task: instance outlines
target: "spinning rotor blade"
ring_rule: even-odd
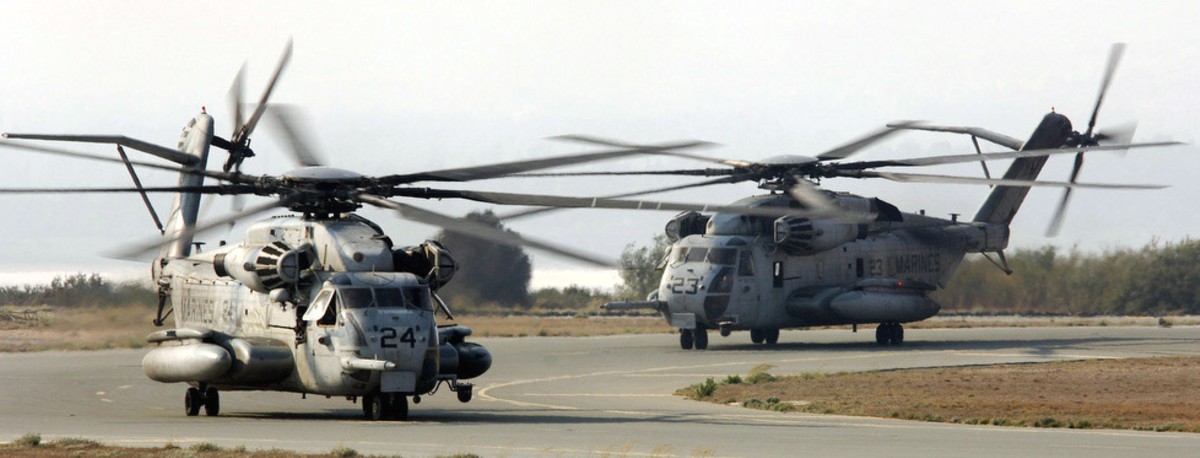
[[[833,213],[842,211],[836,205],[834,201],[816,187],[813,183],[798,176],[792,176],[796,184],[787,190],[791,196],[806,207],[818,213]]]
[[[911,124],[907,125],[891,124],[887,126],[899,129],[919,130],[939,132],[946,132],[964,134],[980,138],[996,144],[1002,146],[1015,150],[1019,150],[1023,145],[1024,141],[999,133],[977,127],[951,126],[940,126],[924,124]]]
[[[616,158],[640,154],[659,154],[659,150],[631,149],[558,156],[547,158],[499,163],[487,165],[408,174],[397,174],[380,177],[379,181],[384,184],[393,185],[400,185],[423,181],[469,181],[503,177],[523,172]],[[686,141],[673,144],[654,147],[664,149],[679,149],[703,146],[710,144],[702,141]]]
[[[178,240],[224,225],[234,223],[241,219],[256,215],[277,208],[285,208],[302,199],[299,195],[292,195],[257,206],[252,207],[244,211],[226,216],[195,227],[191,230],[181,231],[168,237],[158,238],[153,241],[136,244],[116,252],[110,252],[108,256],[120,259],[138,260],[153,253],[157,250]]]
[[[407,189],[396,189],[392,195],[398,196],[433,199],[455,198],[502,205],[524,205],[566,208],[602,208],[657,211],[683,211],[716,212],[779,217],[807,213],[802,209],[734,206],[612,199],[596,197],[589,198],[460,190],[440,190],[424,188],[409,188]]]
[[[311,139],[302,134],[305,130],[297,130],[296,125],[308,123],[298,122],[300,111],[297,107],[289,105],[274,104],[270,112],[278,123],[290,148],[290,153],[297,164],[302,167],[323,166],[327,164],[308,146],[314,144]]]
[[[1114,43],[1111,48],[1094,108],[1088,123],[1087,131],[1082,135],[1081,142],[1099,143],[1092,135],[1097,121],[1099,111],[1123,53],[1125,45],[1121,43]],[[1062,223],[1072,190],[1071,188],[1066,188],[1046,233],[1047,237],[1057,235]],[[1074,183],[1079,175],[1084,161],[1083,153],[1081,151],[1075,158],[1069,181]]]
[[[255,187],[246,185],[219,185],[215,186],[191,186],[130,188],[126,187],[98,188],[0,188],[0,194],[56,194],[77,193],[81,194],[96,193],[138,193],[142,192],[153,193],[186,193],[209,194],[241,194],[254,193]]]
[[[816,156],[819,160],[834,160],[846,158],[873,144],[899,132],[900,129],[918,125],[924,121],[899,121],[901,122],[891,123],[884,128],[879,129],[847,143],[827,151]]]
[[[3,133],[2,138],[17,139],[42,140],[106,144],[114,144],[128,147],[185,166],[196,165],[198,158],[180,151],[140,140],[124,136],[106,135],[57,135],[35,134]]]
[[[1098,113],[1111,83],[1112,79],[1119,64],[1125,48],[1125,43],[1114,43],[1111,47],[1100,87],[1091,117],[1088,124],[1088,129],[1085,135],[1090,137],[1094,129],[1098,117]]]
[[[267,86],[256,105],[253,113],[242,128],[243,133],[239,140],[243,140],[253,132],[257,124],[263,115],[268,105],[268,101],[272,93],[274,88],[291,57],[293,46],[292,40],[290,38],[286,45],[283,53],[277,65]]]
[[[1041,181],[968,177],[928,174],[916,174],[892,172],[863,171],[862,178],[877,177],[899,182],[936,183],[959,184],[975,184],[998,185],[1018,187],[1062,187],[1069,190],[1075,188],[1110,189],[1162,189],[1169,186],[1153,184],[1130,184],[1090,183],[1051,181]]]
[[[648,175],[687,176],[703,176],[732,175],[738,172],[732,169],[677,169],[675,170],[628,171],[574,172],[563,172],[525,173],[510,175],[507,177],[562,177],[585,176],[625,176]]]
[[[1119,145],[1095,146],[1030,150],[976,154],[965,154],[905,159],[856,162],[837,164],[837,170],[860,170],[883,167],[895,167],[926,166],[961,163],[975,162],[983,160],[997,160],[1046,156],[1061,154],[1074,154],[1079,152],[1104,151],[1118,151],[1135,148],[1146,148],[1181,145],[1181,142],[1170,141]]]
[[[647,150],[658,149],[662,150],[655,153],[657,154],[680,157],[715,163],[735,167],[744,167],[751,164],[748,162],[735,160],[721,159],[698,155],[668,150],[662,146],[648,145],[642,145],[625,142],[586,135],[576,134],[569,134],[550,137],[548,139],[586,144],[596,146],[604,146],[633,149],[645,149]],[[706,142],[706,146],[715,146],[718,144]]]
[[[667,187],[657,188],[620,194],[601,196],[607,199],[639,196],[665,192],[706,186],[718,184],[729,184],[752,179],[756,176],[746,174],[720,178],[701,182]],[[545,207],[521,211],[505,215],[499,215],[499,220],[509,220],[522,218],[527,216],[559,210],[559,208]]]
[[[246,67],[246,63],[244,61],[236,75],[227,94],[227,102],[232,110],[233,130],[231,139],[234,143],[238,143],[238,136],[243,129],[244,122],[244,118],[242,110],[242,90],[244,83],[244,75]]]
[[[42,153],[98,161],[114,163],[125,165],[125,162],[120,159],[94,155],[55,148],[33,145],[10,141],[0,140],[0,147],[4,147]],[[207,177],[220,179],[233,182],[246,184],[254,182],[255,178],[239,174],[233,174],[229,173],[178,167],[153,163],[130,160],[129,164],[179,173],[189,173],[203,175]]]
[[[602,267],[616,267],[615,261],[602,258],[549,242],[540,241],[522,236],[514,232],[502,230],[474,221],[445,215],[409,205],[361,193],[355,200],[379,207],[394,210],[403,218],[413,221],[440,227],[447,231],[456,232],[501,244],[530,247]]]

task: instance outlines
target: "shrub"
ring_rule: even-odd
[[[27,433],[19,438],[13,442],[13,445],[19,447],[35,447],[40,445],[42,439],[39,433]]]

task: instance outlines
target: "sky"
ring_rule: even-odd
[[[173,146],[183,125],[204,107],[216,118],[217,133],[227,137],[232,128],[226,94],[239,67],[246,63],[245,97],[256,99],[289,37],[295,53],[271,101],[303,107],[315,147],[332,165],[366,174],[405,173],[582,152],[588,149],[546,139],[559,134],[585,134],[646,143],[698,139],[720,144],[697,154],[752,160],[780,154],[814,155],[895,120],[918,119],[940,124],[980,126],[1024,140],[1051,106],[1085,128],[1111,42],[1129,44],[1100,115],[1099,127],[1138,121],[1137,141],[1200,141],[1200,33],[1193,28],[1200,6],[1197,2],[1074,1],[846,1],[838,2],[574,1],[356,2],[352,4],[249,1],[76,2],[0,0],[0,132],[118,134]],[[1200,212],[1190,211],[1200,186],[1192,177],[1200,164],[1200,149],[1186,147],[1088,155],[1082,181],[1167,184],[1170,188],[1154,191],[1077,190],[1059,236],[1043,235],[1062,190],[1034,189],[1013,224],[1010,248],[1062,247],[1094,252],[1183,240],[1200,231]],[[157,234],[137,195],[36,196],[0,196],[0,285],[42,281],[66,272],[98,272],[119,279],[148,279],[148,264],[105,258],[104,252]],[[508,223],[521,234],[573,245],[614,260],[627,244],[648,244],[674,213],[571,209]],[[129,185],[129,177],[121,166],[50,157],[0,148],[0,187]],[[973,214],[988,193],[988,187],[829,179],[824,188],[882,198],[907,211]],[[687,178],[492,179],[463,186],[467,189],[591,196],[683,183]],[[973,152],[968,136],[907,132],[863,151],[855,161]],[[617,274],[534,251],[534,286],[612,286]],[[269,120],[254,135],[255,156],[242,167],[246,173],[279,174],[294,168]],[[724,204],[762,191],[747,183],[656,195],[661,200]],[[386,211],[362,210],[400,243],[415,244],[435,235],[438,229],[401,220]],[[571,168],[575,170],[635,170],[704,166],[678,158],[638,157]],[[489,207],[469,202],[421,201],[414,204],[454,216]],[[1072,159],[1052,158],[1040,178],[1066,180]],[[920,172],[981,176],[978,164],[926,168]],[[206,240],[240,240],[245,223],[205,235]],[[171,185],[177,177],[145,169],[141,178],[149,184]],[[58,145],[81,151],[116,156],[110,145]],[[229,211],[228,197],[213,204],[209,218]],[[218,168],[225,154],[214,149],[209,168]],[[155,205],[164,214],[171,199],[157,195]]]

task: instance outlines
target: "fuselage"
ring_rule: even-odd
[[[878,208],[885,203],[840,194],[837,199],[850,204],[875,205],[875,214],[886,215],[869,222],[812,221],[804,219],[781,220],[732,214],[715,214],[707,221],[705,232],[684,236],[674,243],[665,260],[662,280],[655,298],[665,305],[664,313],[672,325],[681,329],[696,328],[762,329],[841,324],[918,321],[936,314],[940,307],[927,296],[928,292],[945,285],[966,252],[987,250],[1007,243],[1007,230],[1001,226],[959,222]],[[785,195],[769,195],[743,199],[738,205],[787,205],[793,200]],[[779,233],[791,231],[792,241]]]

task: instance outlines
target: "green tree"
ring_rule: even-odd
[[[530,259],[522,247],[499,244],[456,232],[442,231],[436,237],[452,254],[459,267],[453,279],[438,294],[457,306],[468,307],[489,303],[507,306],[528,308],[531,302],[528,290],[532,271]],[[491,210],[470,212],[466,218],[500,229],[505,230],[498,218]]]
[[[653,238],[652,245],[646,246],[636,246],[631,243],[626,246],[619,259],[620,271],[619,273],[624,283],[617,286],[617,296],[626,299],[642,300],[651,292],[657,290],[661,280],[661,272],[657,267],[670,248],[671,244],[668,238],[662,233]]]

